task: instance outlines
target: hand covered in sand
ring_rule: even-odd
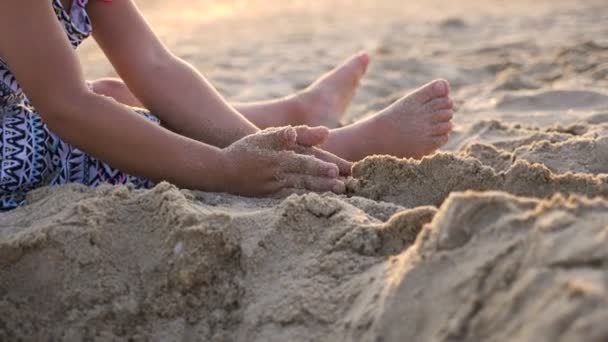
[[[244,137],[223,150],[228,166],[226,174],[228,190],[233,193],[252,196],[270,195],[290,189],[303,189],[320,192],[331,191],[338,193],[344,193],[345,187],[344,182],[338,178],[340,174],[349,174],[351,164],[329,153],[313,147],[324,142],[327,138],[328,130],[323,127],[310,128],[305,126],[293,127],[272,128]]]

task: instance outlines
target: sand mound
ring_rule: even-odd
[[[205,318],[205,324],[193,325],[193,332],[209,337],[232,328],[230,314],[235,310],[242,287],[234,280],[239,271],[239,232],[230,228],[230,216],[200,212],[182,193],[167,185],[161,185],[152,191],[133,194],[126,188],[102,188],[96,191],[76,186],[65,187],[58,192],[59,197],[79,196],[79,202],[58,203],[46,196],[31,205],[27,211],[18,210],[1,217],[2,290],[3,300],[0,305],[10,321],[3,321],[3,340],[27,339],[88,340],[95,338],[110,340],[123,335],[136,339],[147,336],[163,340],[185,332],[184,328]],[[51,211],[55,214],[43,219],[31,219],[33,213]]]
[[[252,201],[235,210],[237,197],[185,192],[164,183],[149,191],[131,191],[125,187],[92,189],[76,186],[34,193],[31,206],[8,213],[0,219],[0,235],[2,313],[0,336],[2,340],[29,339],[89,340],[94,339],[249,341],[360,340],[504,340],[516,330],[521,338],[549,341],[608,337],[608,330],[596,323],[608,318],[605,278],[608,274],[605,229],[601,223],[608,219],[608,201],[557,197],[547,201],[519,198],[499,193],[450,195],[439,210],[429,206],[400,210],[384,223],[348,203],[354,200],[332,195],[294,195],[284,200],[268,200],[257,208]],[[35,218],[38,212],[53,212],[45,219]],[[538,323],[525,328],[527,321],[541,317]],[[56,196],[80,201],[55,202]]]
[[[309,337],[311,327],[319,337],[329,334],[332,324],[342,317],[351,299],[364,290],[369,281],[365,271],[384,260],[384,256],[398,254],[414,242],[423,224],[430,222],[437,209],[430,207],[402,210],[383,223],[347,202],[352,201],[372,212],[385,213],[396,207],[363,199],[350,200],[316,195],[294,196],[282,201],[267,200],[267,209],[252,200],[237,211],[233,202],[244,202],[239,197],[183,192],[167,184],[161,184],[150,191],[131,191],[125,187],[103,187],[95,190],[77,186],[63,187],[57,191],[42,190],[32,194],[31,203],[25,210],[16,210],[0,218],[1,302],[0,338],[4,340],[46,338],[76,340],[131,338],[137,339],[180,340],[193,336],[207,340],[282,340],[294,338],[301,340]],[[74,201],[56,202],[58,198],[78,198]],[[43,220],[35,214],[54,212]]]
[[[452,141],[450,149],[458,153],[463,158],[471,157],[477,159],[483,164],[491,167],[498,172],[505,172],[519,160],[523,160],[532,163],[542,164],[554,173],[558,174],[571,172],[578,173],[600,174],[608,172],[608,157],[607,153],[608,126],[601,121],[600,113],[591,121],[600,121],[596,124],[575,124],[566,126],[556,125],[546,128],[542,128],[517,124],[505,124],[494,120],[478,122],[465,132]]]
[[[474,143],[468,146],[460,152],[460,156],[477,158],[483,164],[492,167],[498,172],[506,171],[518,160],[524,160],[529,162],[542,164],[554,173],[565,173],[570,172],[596,174],[608,173],[608,149],[607,138],[603,137],[598,139],[586,138],[575,138],[559,143],[552,143],[546,140],[542,140],[516,149],[513,153],[497,148],[493,145]]]
[[[421,160],[401,160],[390,157],[370,157],[355,165],[353,169],[354,180],[349,183],[349,189],[353,194],[378,200],[396,203],[409,208],[425,205],[441,205],[451,192],[470,190],[486,191],[491,190],[505,191],[516,195],[540,198],[546,198],[558,193],[573,193],[591,196],[602,196],[608,194],[608,176],[570,173],[561,175],[553,173],[541,164],[532,164],[523,160],[517,161],[506,171],[497,173],[493,168],[483,165],[478,159],[458,157],[452,154],[441,153]]]
[[[509,169],[513,164],[515,160],[515,156],[511,153],[497,148],[495,146],[481,143],[472,143],[465,148],[460,154],[461,156],[474,158],[478,160],[483,164],[491,167],[497,172],[503,172]]]
[[[449,144],[450,150],[454,150],[465,149],[468,145],[476,143],[483,143],[490,144],[499,149],[511,152],[519,147],[529,145],[538,141],[548,141],[552,143],[565,141],[572,138],[572,132],[564,128],[558,129],[541,129],[536,127],[518,124],[509,124],[501,122],[497,120],[484,120],[473,124],[469,129],[453,139]]]
[[[381,295],[382,309],[375,313],[367,340],[404,341],[602,341],[608,340],[608,328],[604,323],[608,318],[608,288],[606,284],[608,273],[608,253],[605,247],[608,237],[604,223],[608,220],[608,202],[575,197],[567,199],[559,196],[547,201],[540,201],[518,198],[499,193],[466,193],[449,196],[432,222],[424,228],[415,244],[411,249],[395,258],[386,271],[391,276],[387,280],[391,285]]]
[[[531,145],[519,148],[513,153],[516,158],[522,159],[536,163],[542,163],[553,172],[560,173],[572,172],[598,174],[603,173],[608,173],[608,138],[603,138],[597,139],[587,139],[583,138],[573,139],[560,143],[555,144],[545,141],[538,142]]]
[[[535,110],[542,108],[549,110],[566,110],[576,108],[587,108],[608,107],[608,96],[606,95],[591,91],[587,91],[571,90],[567,91],[563,90],[557,90],[553,91],[545,91],[531,94],[513,95],[506,95],[497,102],[496,107],[502,110]]]

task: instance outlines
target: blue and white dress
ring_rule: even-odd
[[[11,72],[8,66],[0,57],[0,210],[9,210],[25,203],[25,196],[28,191],[46,185],[57,185],[69,183],[79,183],[91,186],[96,186],[103,183],[118,184],[132,183],[135,187],[144,188],[154,186],[151,181],[126,174],[70,145],[48,129]],[[73,47],[77,48],[83,41],[91,35],[92,27],[86,11],[87,0],[73,0],[73,4],[69,11],[63,8],[60,0],[51,0],[54,9]],[[132,109],[154,122],[159,123],[157,119],[144,109]]]

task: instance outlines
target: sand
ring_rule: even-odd
[[[28,205],[0,216],[0,340],[279,341],[608,341],[608,128],[608,9],[601,0],[512,2],[464,0],[451,5],[436,1],[416,5],[394,0],[363,0],[355,6],[344,0],[281,3],[257,1],[193,2],[193,9],[158,1],[137,2],[171,49],[203,71],[231,101],[256,100],[285,95],[302,87],[340,60],[362,48],[371,52],[372,64],[345,122],[349,122],[374,112],[432,77],[449,78],[457,105],[456,130],[442,151],[418,161],[376,155],[356,164],[345,195],[308,193],[280,199],[259,199],[183,190],[164,182],[149,190],[104,186],[94,189],[76,185],[37,189],[28,194]],[[89,78],[112,75],[112,69],[89,42],[79,53]]]

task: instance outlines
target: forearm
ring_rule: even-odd
[[[78,96],[65,107],[49,109],[49,114],[43,116],[48,127],[67,142],[122,171],[158,182],[165,180],[182,187],[212,191],[222,191],[222,155],[219,149],[179,135],[152,123],[120,104],[110,99],[92,94]]]
[[[144,85],[135,85],[140,89],[145,89],[138,96],[145,106],[153,113],[161,118],[166,126],[173,131],[191,138],[220,147],[224,147],[247,135],[257,132],[259,129],[245,118],[226,102],[222,97],[201,74],[188,64],[176,58],[172,58],[161,66],[157,67],[152,74],[158,79],[154,81],[150,80]]]

